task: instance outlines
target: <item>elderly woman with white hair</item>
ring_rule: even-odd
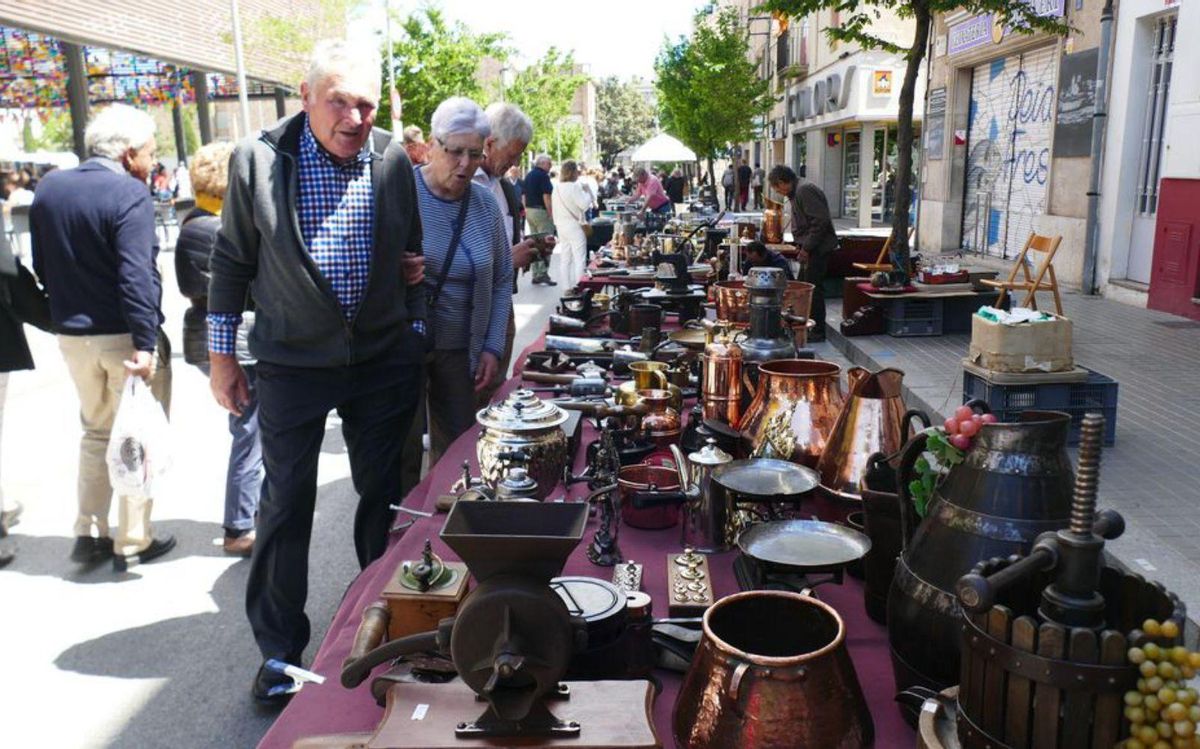
[[[483,161],[485,141],[491,134],[489,119],[479,105],[466,97],[453,97],[440,103],[431,119],[432,144],[428,164],[417,169],[416,181],[423,236],[429,331],[434,349],[425,362],[432,465],[444,452],[447,446],[475,423],[476,393],[484,390],[498,372],[504,350],[508,320],[512,306],[511,289],[513,272],[511,234],[489,189],[473,181],[477,169]]]

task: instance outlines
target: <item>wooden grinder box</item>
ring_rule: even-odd
[[[389,613],[388,639],[395,639],[412,634],[436,630],[441,619],[455,615],[468,590],[469,575],[466,565],[460,562],[448,561],[444,564],[455,572],[455,577],[448,585],[422,592],[405,586],[400,581],[402,566],[413,562],[405,561],[395,570],[381,596],[388,603]]]
[[[1074,366],[1072,350],[1072,322],[1065,317],[1057,316],[1053,320],[1007,325],[997,323],[975,314],[972,318],[972,335],[968,359],[986,370],[1001,372],[1052,372],[1071,371]]]

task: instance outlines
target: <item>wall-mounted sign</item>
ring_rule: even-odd
[[[948,54],[953,55],[990,43],[998,44],[1010,33],[1010,29],[1005,27],[998,16],[989,13],[974,16],[950,27],[948,31]],[[1065,13],[1065,0],[1031,0],[1031,4],[1036,15],[1047,17],[1062,17]]]
[[[926,151],[928,160],[942,160],[945,142],[945,131],[947,103],[947,90],[944,86],[929,92],[925,121],[923,126],[926,140]]]
[[[877,70],[873,72],[873,95],[890,95],[892,88],[893,70]]]
[[[799,88],[788,96],[787,109],[789,121],[795,122],[839,111],[847,107],[850,99],[851,86],[857,66],[849,66],[844,74],[835,72],[828,75],[812,84]]]
[[[842,140],[842,136],[841,132],[831,132],[827,134],[827,145],[832,148],[840,145]]]

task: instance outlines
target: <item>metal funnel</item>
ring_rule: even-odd
[[[561,573],[567,558],[582,538],[588,514],[587,503],[552,503],[459,501],[452,507],[439,537],[461,558],[479,583],[497,574],[510,574],[543,580],[546,584]]]

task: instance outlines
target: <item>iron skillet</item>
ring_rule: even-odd
[[[813,520],[789,519],[758,523],[750,526],[739,534],[737,543],[744,556],[773,567],[785,567],[800,573],[824,571],[839,573],[846,565],[863,557],[871,548],[871,540],[862,533],[837,524]]]

